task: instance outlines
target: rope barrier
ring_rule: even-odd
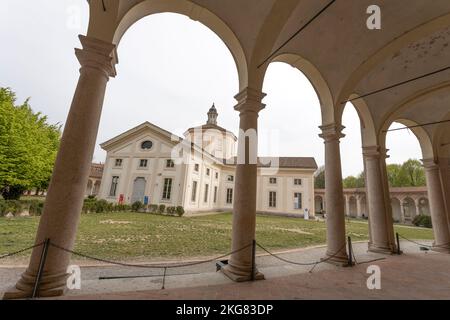
[[[347,243],[343,243],[345,244],[334,254],[326,258],[319,261],[304,263],[292,261],[281,257],[271,252],[262,246],[261,244],[257,243],[258,248],[259,247],[271,256],[272,256],[284,262],[296,265],[305,266],[315,266],[321,263],[327,262],[328,261],[340,254],[342,250],[346,247]]]
[[[442,247],[446,247],[450,246],[450,243],[438,245],[431,245],[423,244],[407,238],[399,234],[399,237],[407,241],[415,244],[419,246],[431,249],[431,248]]]
[[[237,253],[246,249],[252,245],[251,243],[239,249],[223,255],[211,259],[181,264],[156,265],[149,265],[131,264],[119,262],[91,256],[82,253],[67,249],[50,242],[50,245],[56,248],[64,251],[84,258],[93,260],[104,263],[126,267],[131,267],[147,269],[165,269],[163,268],[171,269],[176,268],[187,267],[212,262],[226,257],[233,254]]]
[[[44,243],[44,241],[42,242],[29,247],[13,252],[5,254],[5,255],[0,256],[0,260],[5,258],[10,257],[35,248],[43,245]]]

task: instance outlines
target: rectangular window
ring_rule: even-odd
[[[199,172],[199,164],[195,164],[194,167],[194,171]]]
[[[300,193],[294,193],[294,209],[301,209],[302,207],[302,194]]]
[[[215,174],[215,179],[218,179],[219,175],[217,171]]]
[[[276,184],[277,182],[277,178],[270,178],[269,181],[270,184]]]
[[[162,199],[165,200],[170,200],[171,198],[172,180],[171,178],[165,178],[164,181],[164,185]]]
[[[117,189],[118,187],[119,177],[117,176],[113,176],[112,179],[111,187],[110,190],[110,194],[108,195],[112,196],[116,196]]]
[[[218,188],[216,185],[214,188],[214,195],[213,202],[216,203],[217,201],[217,194]]]
[[[208,167],[206,170],[206,175],[209,176],[210,176],[210,170]]]
[[[173,160],[172,159],[168,159],[166,162],[166,168],[174,168],[175,165]]]
[[[230,175],[227,177],[227,179],[228,181],[233,182],[234,180],[234,176]]]
[[[302,179],[294,179],[294,185],[302,185]]]
[[[196,197],[197,185],[197,181],[193,181],[192,188],[191,201],[194,202],[196,201]]]
[[[276,202],[276,192],[272,191],[270,191],[269,194],[269,207],[274,208],[276,208],[277,203]]]
[[[207,203],[208,201],[209,185],[210,184],[206,184],[205,186],[204,197],[204,202]]]
[[[146,168],[148,164],[148,160],[146,159],[142,159],[141,158],[139,167],[144,168]]]
[[[123,162],[123,160],[121,159],[116,159],[115,162],[115,166],[117,167],[121,167]]]
[[[233,198],[233,190],[232,188],[228,188],[227,190],[227,194],[226,203],[228,204],[232,204]]]

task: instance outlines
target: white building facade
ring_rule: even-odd
[[[234,134],[217,125],[217,111],[214,105],[208,112],[208,120],[205,125],[188,129],[181,138],[148,122],[142,124],[100,145],[107,153],[100,191],[98,197],[113,202],[133,203],[139,200],[145,204],[163,204],[167,206],[182,206],[187,214],[218,211],[231,211],[233,206],[237,139]],[[258,158],[257,209],[260,212],[298,215],[302,216],[307,212],[310,217],[314,216],[314,172],[318,169],[314,158],[286,157],[277,158]],[[270,159],[273,165],[267,164]]]

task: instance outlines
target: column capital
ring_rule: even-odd
[[[117,56],[116,45],[95,38],[79,35],[79,38],[82,45],[82,49],[75,48],[75,53],[83,69],[84,67],[96,69],[104,73],[106,77],[115,77],[117,73],[116,72],[115,66],[118,62]]]
[[[342,133],[342,131],[345,127],[341,125],[336,124],[331,124],[318,127],[322,130],[322,133],[318,135],[325,140],[325,142],[333,141],[337,140],[338,141],[346,135]]]
[[[383,148],[379,146],[363,146],[362,148],[363,152],[363,156],[368,159],[385,159],[390,157],[387,155],[388,149]]]
[[[253,112],[258,113],[265,108],[265,104],[262,103],[262,99],[267,95],[259,90],[254,89],[249,87],[247,87],[235,96],[238,104],[233,108],[241,113],[248,112]]]
[[[427,170],[438,170],[439,168],[438,164],[434,159],[430,158],[431,159],[422,159],[423,167]]]

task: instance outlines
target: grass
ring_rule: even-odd
[[[110,213],[108,214],[86,214],[82,215],[77,235],[75,250],[85,254],[105,258],[122,260],[127,259],[138,259],[189,257],[217,255],[224,254],[230,251],[231,239],[231,225],[232,215],[228,213],[196,217],[173,217],[135,213]],[[326,227],[324,222],[308,221],[296,218],[257,215],[257,241],[269,249],[273,250],[297,248],[326,243]],[[0,217],[0,255],[27,247],[33,244],[35,235],[39,221],[39,217],[5,219]],[[367,222],[347,220],[347,234],[351,236],[353,241],[368,240],[368,227]],[[394,229],[402,235],[411,239],[433,239],[432,229],[415,228],[396,225]],[[29,256],[29,252],[22,255]]]

